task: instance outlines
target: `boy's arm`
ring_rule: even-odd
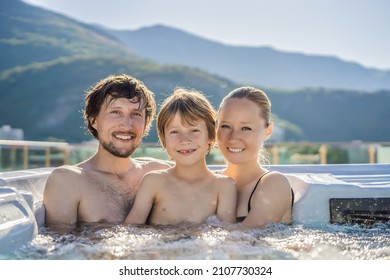
[[[124,223],[129,224],[145,224],[153,206],[155,195],[154,187],[157,183],[152,174],[145,175],[140,184],[140,186],[136,195],[134,204]]]
[[[236,221],[236,213],[237,197],[237,193],[236,189],[235,184],[231,179],[224,179],[224,183],[220,185],[217,210],[217,215],[220,220],[224,222],[235,223]]]
[[[59,228],[73,226],[77,224],[78,211],[78,207],[80,199],[80,193],[79,188],[75,188],[72,186],[78,186],[76,176],[78,176],[66,167],[61,167],[54,170],[50,175],[46,183],[43,196],[43,200],[46,214],[45,213],[46,226],[51,226]]]

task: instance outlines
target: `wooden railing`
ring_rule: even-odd
[[[373,143],[361,142],[330,142],[326,143],[304,142],[296,142],[292,143],[288,142],[283,142],[279,143],[268,144],[267,148],[270,152],[271,156],[271,164],[279,164],[280,150],[281,146],[283,148],[289,147],[289,148],[301,146],[307,146],[318,147],[318,152],[314,155],[318,156],[318,164],[328,164],[329,147],[342,147],[346,149],[353,147],[367,147],[367,155],[368,161],[363,163],[371,163],[369,164],[377,163],[378,146],[385,147],[390,147],[390,142],[377,142]],[[348,163],[347,161],[342,163]]]
[[[37,167],[50,167],[56,164],[52,161],[55,159],[62,164],[67,164],[69,159],[68,154],[71,148],[70,144],[63,142],[28,141],[14,140],[0,140],[0,170],[8,170],[27,169]],[[35,158],[35,164],[31,163]]]

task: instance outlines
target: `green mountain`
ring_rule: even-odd
[[[232,82],[186,66],[162,66],[134,55],[130,50],[111,35],[97,28],[70,19],[61,15],[32,6],[18,0],[5,0],[0,3],[0,52],[1,56],[0,77],[0,124],[9,124],[13,127],[24,128],[26,140],[43,140],[50,137],[73,142],[77,142],[90,139],[83,131],[82,111],[84,94],[90,86],[108,75],[127,73],[140,79],[155,93],[158,103],[177,86],[192,87],[205,92],[216,106],[227,91],[235,86]],[[153,130],[146,141],[156,142],[157,138]]]
[[[128,30],[110,30],[110,32],[124,43],[128,45],[131,50],[144,57],[162,63],[171,63],[191,66],[226,77],[238,83],[247,83],[267,87],[275,87],[289,89],[296,89],[304,87],[321,87],[337,89],[368,90],[390,89],[390,70],[386,71],[364,67],[356,63],[350,62],[331,56],[307,55],[302,53],[284,52],[268,47],[258,47],[232,46],[208,40],[180,30],[161,25],[156,25],[132,31]]]
[[[389,107],[390,101],[390,91],[363,92],[342,90],[310,89],[302,89],[304,90],[286,92],[280,91],[268,91],[272,104],[273,111],[281,117],[293,123],[297,124],[304,133],[299,139],[322,142],[325,141],[352,141],[356,140],[369,141],[379,141],[388,142],[390,139],[390,111]],[[296,139],[296,135],[287,135],[289,140]]]
[[[65,56],[97,54],[111,54],[131,56],[132,55],[129,49],[110,35],[101,30],[73,20],[59,14],[47,11],[43,9],[29,5],[19,0],[1,0],[0,5],[0,71],[6,69],[22,65],[27,65],[34,62],[43,62]]]
[[[228,79],[186,66],[160,64],[143,58],[115,38],[105,30],[75,21],[58,14],[28,5],[19,0],[1,0],[0,5],[0,125],[7,124],[24,130],[26,140],[44,140],[50,138],[60,139],[73,143],[92,139],[84,130],[81,111],[85,92],[89,87],[108,75],[125,73],[141,79],[154,93],[159,104],[177,86],[194,88],[205,93],[216,109],[223,97],[231,90],[240,85]],[[387,121],[389,117],[390,91],[367,92],[305,89],[297,91],[286,91],[269,88],[265,88],[271,99],[276,125],[286,129],[286,140],[337,141],[363,140],[368,141],[389,141],[390,131]],[[156,134],[153,128],[145,142],[157,142]]]
[[[91,138],[82,131],[83,123],[81,111],[83,107],[84,93],[90,85],[107,76],[115,74],[128,73],[140,79],[154,92],[159,103],[177,86],[195,88],[202,91],[209,96],[213,105],[217,106],[227,90],[233,89],[233,85],[229,81],[215,78],[203,72],[181,66],[164,67],[151,63],[126,57],[108,55],[104,56],[75,57],[61,58],[49,62],[37,63],[4,71],[0,75],[0,119],[2,123],[24,129],[26,138],[36,140],[41,140],[51,137],[65,140],[69,142],[79,142]],[[145,141],[152,142],[157,142],[157,137],[153,129],[150,135]]]

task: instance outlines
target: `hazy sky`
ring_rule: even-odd
[[[283,51],[290,51],[314,54],[332,55],[348,61],[354,61],[366,66],[390,70],[390,0],[384,0],[204,0],[25,0],[26,2],[53,10],[87,23],[97,23],[111,28],[132,30],[156,24],[163,24],[183,30],[208,39],[232,45],[259,46],[270,46]]]

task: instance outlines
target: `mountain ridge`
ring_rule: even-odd
[[[107,30],[101,30],[95,26],[77,22],[63,16],[25,4],[19,5],[20,1],[8,0],[0,4],[0,125],[7,124],[24,129],[27,140],[60,139],[71,143],[75,143],[92,139],[85,132],[81,113],[85,91],[92,85],[106,76],[125,73],[140,79],[155,95],[158,105],[176,87],[194,88],[204,93],[210,101],[217,109],[221,100],[232,89],[245,84],[235,82],[228,77],[218,74],[213,74],[200,68],[172,63],[163,64],[141,56],[125,45],[107,34]],[[389,118],[390,90],[379,91],[315,89],[306,87],[296,90],[270,88],[259,85],[271,98],[273,115],[277,126],[285,130],[285,141],[349,141],[353,140],[372,141],[388,141],[390,135]],[[143,141],[151,143],[158,143],[156,132],[152,127],[151,134]],[[27,18],[28,24],[22,21]],[[178,45],[179,50],[184,46]]]
[[[162,63],[187,65],[205,70],[211,73],[226,77],[238,83],[248,83],[260,86],[277,88],[298,89],[306,87],[342,89],[371,90],[390,89],[390,70],[382,70],[366,67],[356,62],[349,62],[337,57],[326,55],[311,55],[298,52],[284,52],[268,46],[234,46],[203,38],[177,28],[169,27],[165,25],[155,25],[132,30],[111,30],[109,31],[134,52],[146,58]]]

